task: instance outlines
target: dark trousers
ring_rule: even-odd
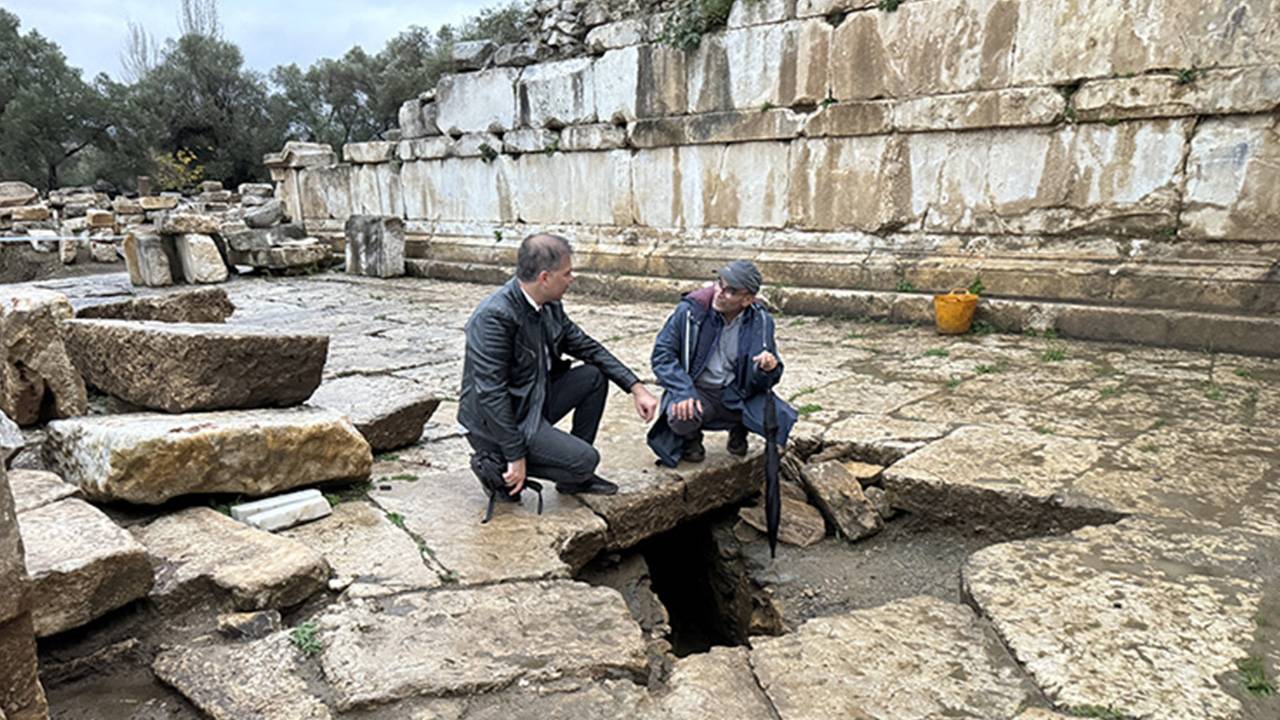
[[[725,406],[722,399],[722,391],[718,392],[704,387],[696,387],[697,397],[702,406],[702,411],[689,420],[679,420],[674,417],[673,406],[667,410],[667,424],[676,435],[689,439],[701,437],[701,430],[729,430],[741,424],[741,413]]]
[[[526,474],[530,477],[550,480],[559,484],[574,484],[589,481],[600,461],[599,452],[592,446],[602,418],[607,398],[608,384],[602,372],[595,365],[580,365],[550,378],[543,409],[543,419],[528,445],[526,460]],[[474,449],[480,451],[501,452],[498,444],[473,432],[466,436]],[[572,411],[574,415],[570,434],[553,426]]]

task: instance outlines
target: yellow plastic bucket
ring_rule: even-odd
[[[939,333],[948,335],[963,334],[968,332],[972,323],[978,301],[978,295],[971,293],[964,289],[953,289],[950,293],[934,295],[935,319],[936,326]]]

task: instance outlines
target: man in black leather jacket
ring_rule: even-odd
[[[638,414],[647,424],[655,415],[658,401],[628,368],[566,316],[560,301],[573,279],[571,250],[567,239],[541,233],[524,239],[517,253],[517,276],[480,303],[466,325],[466,348],[458,419],[469,432],[468,440],[477,452],[500,453],[508,466],[504,478],[512,495],[519,495],[527,476],[553,480],[559,492],[615,494],[618,486],[594,474],[601,457],[592,446],[605,407],[608,379],[631,394]],[[554,424],[572,411],[574,415],[571,434],[554,428]],[[584,361],[575,368],[561,354]]]

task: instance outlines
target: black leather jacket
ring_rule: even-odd
[[[480,303],[465,326],[466,347],[458,419],[465,428],[500,445],[505,459],[509,462],[525,457],[529,440],[538,427],[549,373],[539,371],[539,364],[548,362],[538,346],[539,321],[550,359],[551,375],[566,370],[570,362],[561,358],[565,354],[597,366],[610,381],[627,391],[638,381],[637,377],[612,354],[567,317],[560,302],[546,303],[540,312],[534,310],[514,278]]]

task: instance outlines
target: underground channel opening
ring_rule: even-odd
[[[750,600],[743,597],[739,584],[723,563],[713,531],[736,514],[736,508],[727,508],[701,516],[643,542],[637,548],[647,562],[653,591],[669,612],[671,632],[670,640],[674,654],[679,657],[708,651],[712,646],[744,645],[748,636],[741,609],[745,600],[749,614]]]

